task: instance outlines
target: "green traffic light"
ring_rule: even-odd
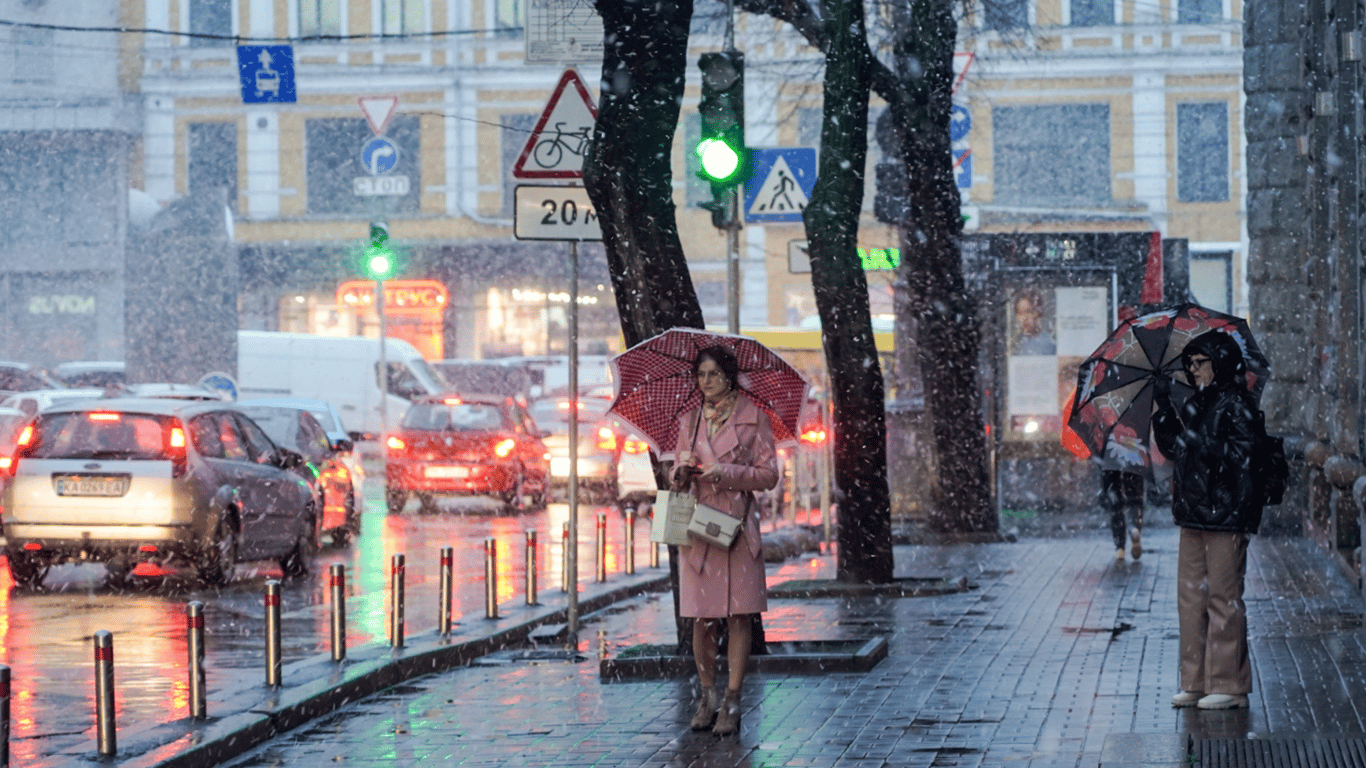
[[[710,178],[716,181],[728,181],[738,170],[740,163],[740,157],[736,150],[720,139],[708,139],[700,142],[696,150],[701,162],[701,170]]]
[[[390,254],[386,251],[370,254],[367,261],[367,270],[372,277],[376,279],[383,279],[389,276],[393,268],[393,261]]]

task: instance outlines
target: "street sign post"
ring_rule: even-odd
[[[515,188],[514,235],[519,240],[588,241],[602,241],[602,231],[595,208],[584,187],[544,185],[520,185]]]
[[[812,148],[782,148],[752,149],[753,170],[745,187],[744,206],[745,220],[752,223],[771,222],[800,222],[805,208],[813,191],[817,173],[816,149]]]
[[[293,103],[297,101],[292,45],[245,45],[237,47],[238,68],[243,102],[248,104],[265,103]]]
[[[575,70],[566,68],[512,170],[512,175],[518,179],[553,179],[574,180],[582,178],[583,156],[595,125],[597,116],[596,109],[585,85]]]

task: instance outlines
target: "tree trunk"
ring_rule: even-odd
[[[871,324],[866,276],[857,253],[859,219],[862,207],[867,149],[867,123],[871,54],[867,46],[862,4],[823,0],[822,8],[829,45],[827,52],[819,176],[804,214],[817,307],[822,323],[822,342],[829,372],[834,414],[834,476],[843,496],[840,502],[838,577],[846,582],[885,583],[891,581],[893,572],[888,485],[886,481],[886,451],[883,379]]]
[[[909,179],[909,214],[901,226],[901,276],[918,331],[917,345],[925,386],[927,410],[934,436],[939,487],[930,519],[931,528],[941,532],[964,533],[995,532],[999,528],[990,493],[987,438],[982,415],[983,392],[979,383],[978,360],[980,342],[976,308],[963,280],[960,240],[962,224],[959,192],[955,184],[949,127],[952,102],[953,62],[956,29],[951,0],[910,0],[896,12],[895,23],[899,34],[893,49],[905,97],[891,103]]]

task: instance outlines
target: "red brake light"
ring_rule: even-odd
[[[114,412],[91,412],[87,414],[87,418],[92,421],[119,421],[121,418],[121,414]]]
[[[604,451],[615,451],[617,448],[617,434],[609,428],[604,426],[598,429],[597,449]]]
[[[649,449],[648,443],[642,440],[628,439],[624,441],[624,452],[630,454],[641,454],[646,453]]]
[[[25,426],[20,435],[16,443],[17,447],[27,447],[31,444],[34,437],[34,429],[32,424]]]
[[[512,438],[507,438],[497,443],[494,449],[495,454],[501,458],[505,458],[514,450],[516,443]]]
[[[459,398],[447,398],[442,401],[444,405],[458,405],[462,403],[462,400]]]
[[[406,447],[406,443],[400,438],[396,436],[391,436],[386,440],[387,447],[393,450],[404,450]]]
[[[12,457],[4,456],[0,456],[0,475],[8,475],[13,467],[13,461]]]
[[[176,419],[166,431],[166,442],[167,450],[172,462],[172,477],[178,477],[184,476],[187,470],[187,462],[186,439],[183,425]]]
[[[805,443],[813,445],[817,445],[824,444],[826,440],[826,430],[818,428],[813,428],[803,432],[800,436],[800,440]]]
[[[184,430],[180,427],[172,427],[170,434],[170,448],[184,448],[186,444],[185,439]]]

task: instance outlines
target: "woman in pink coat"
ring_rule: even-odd
[[[680,547],[679,592],[680,616],[694,618],[693,645],[701,692],[699,706],[690,724],[693,730],[712,728],[713,733],[724,736],[736,733],[740,714],[739,699],[752,639],[752,618],[767,609],[765,570],[754,492],[774,488],[779,476],[770,419],[737,387],[738,367],[734,356],[726,347],[717,346],[701,350],[693,364],[694,377],[704,399],[700,412],[694,409],[680,416],[673,484],[676,491],[691,488],[699,502],[744,520],[739,533],[729,550],[694,539],[691,546]],[[728,620],[728,686],[723,699],[716,688],[717,632],[721,618]]]

